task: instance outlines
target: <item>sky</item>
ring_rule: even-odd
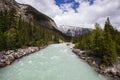
[[[94,28],[95,23],[98,23],[102,26],[100,27],[104,27],[105,22],[107,18],[108,17],[109,17],[112,24],[115,28],[120,29],[120,0],[16,0],[17,2],[25,4],[28,4],[32,6],[38,10],[39,11],[47,15],[53,19],[59,27],[59,25],[62,25],[77,26],[81,27],[90,28]]]

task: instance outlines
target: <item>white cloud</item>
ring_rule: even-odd
[[[71,7],[75,4],[71,3],[65,3],[67,4],[62,4],[60,5],[60,9],[64,12],[75,12],[73,8]]]
[[[94,24],[97,22],[101,24],[102,28],[107,17],[110,17],[111,23],[116,27],[120,27],[120,0],[95,0],[93,5],[89,5],[89,4],[88,0],[75,0],[75,1],[80,3],[79,9],[78,7],[77,9],[78,12],[76,14],[73,8],[72,9],[73,3],[60,4],[62,5],[59,8],[56,4],[54,0],[16,0],[19,2],[29,4],[31,5],[40,11],[51,17],[53,19],[54,19],[58,26],[59,25],[68,25],[84,27],[90,27],[94,28]],[[64,12],[65,11],[67,12]]]
[[[53,0],[16,0],[16,1],[21,3],[28,4],[34,7],[41,12],[44,13],[52,18],[54,18],[56,15],[57,13],[58,15],[62,14],[62,12],[59,8],[59,7],[55,5],[55,1]]]

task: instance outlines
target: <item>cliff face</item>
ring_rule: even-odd
[[[41,26],[46,27],[50,29],[56,29],[57,27],[54,21],[50,18],[42,13],[38,11],[32,7],[28,5],[24,4],[20,4],[18,3],[14,0],[0,0],[0,11],[6,11],[15,10],[16,13],[14,14],[17,16],[19,16],[23,19],[28,22],[30,21],[34,21],[41,25]]]
[[[34,8],[28,5],[24,4],[20,4],[18,3],[14,0],[0,0],[0,51],[5,50],[15,49],[20,48],[26,46],[42,46],[47,45],[51,43],[55,43],[62,42],[66,40],[70,40],[70,38],[58,30],[57,31],[57,27],[54,21],[50,18],[42,13],[38,11]]]

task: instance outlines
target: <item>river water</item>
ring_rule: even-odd
[[[23,58],[18,61],[16,61],[11,65],[4,68],[0,69],[0,80],[108,80],[108,79],[98,74],[94,71],[92,67],[91,67],[86,63],[80,59],[73,53],[72,53],[71,49],[66,46],[66,44],[53,44],[44,49],[40,51],[30,55]]]

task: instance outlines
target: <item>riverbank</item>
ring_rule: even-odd
[[[101,61],[100,59],[92,57],[93,56],[88,56],[88,55],[84,53],[85,52],[79,49],[76,49],[72,48],[72,51],[80,58],[86,62],[91,66],[94,67],[95,71],[96,71],[101,74],[105,76],[113,78],[111,79],[114,80],[120,80],[120,57],[118,57],[117,61],[115,63],[112,67],[106,67],[102,65],[100,65]]]
[[[38,48],[40,47],[32,47],[22,48],[15,50],[1,51],[0,54],[0,68],[7,66],[11,64],[16,60],[21,58],[25,56],[38,51],[46,47],[47,46],[42,47]]]

